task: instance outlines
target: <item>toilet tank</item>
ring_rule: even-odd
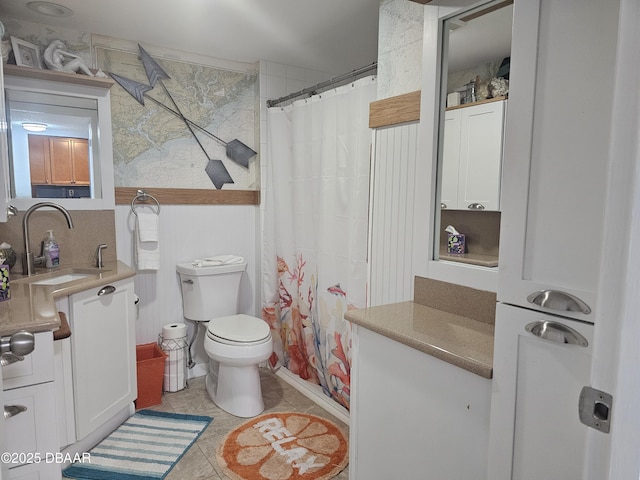
[[[201,267],[196,267],[190,263],[177,264],[176,270],[179,275],[182,292],[184,318],[196,321],[208,321],[213,318],[230,315],[238,313],[238,304],[240,280],[247,264],[243,262],[238,264]]]

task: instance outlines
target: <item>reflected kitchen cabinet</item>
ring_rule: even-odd
[[[503,129],[506,106],[506,99],[501,98],[471,105],[464,105],[448,108],[445,114],[444,132],[441,201],[442,208],[457,209],[500,210],[500,192],[503,138]]]
[[[28,135],[31,185],[90,185],[88,149],[88,139],[57,137],[38,135]]]

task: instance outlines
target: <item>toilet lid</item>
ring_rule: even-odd
[[[243,314],[237,314],[213,319],[209,321],[207,329],[207,335],[211,338],[228,342],[246,343],[250,343],[262,341],[270,336],[270,327],[264,320],[251,316]]]

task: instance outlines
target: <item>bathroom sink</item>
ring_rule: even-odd
[[[91,274],[79,273],[68,273],[37,281],[30,283],[37,285],[58,285],[85,278],[92,276]]]

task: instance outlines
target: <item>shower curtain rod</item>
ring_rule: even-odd
[[[272,100],[267,100],[267,106],[270,107],[278,106],[280,104],[299,97],[310,96],[321,93],[327,89],[339,86],[355,79],[359,76],[374,71],[374,74],[377,70],[377,61],[364,67],[361,67],[345,74],[337,76],[329,80],[325,81],[304,89],[298,92]]]

